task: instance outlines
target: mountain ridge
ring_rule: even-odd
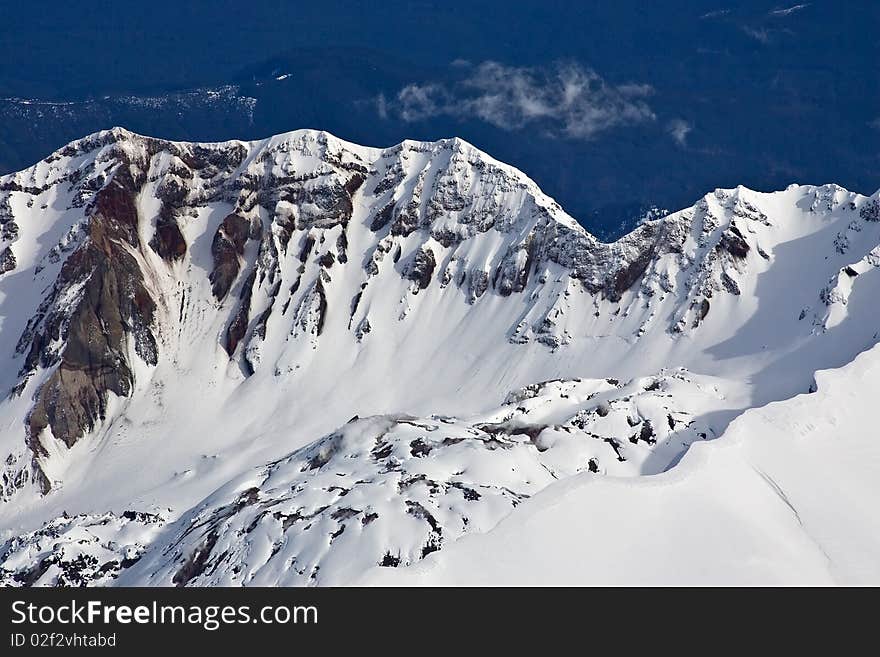
[[[618,462],[629,477],[662,472],[678,461],[692,442],[717,437],[742,410],[808,390],[814,370],[842,366],[878,340],[870,298],[878,283],[880,192],[868,198],[833,185],[797,186],[770,195],[741,188],[710,192],[691,207],[648,222],[611,244],[595,239],[525,175],[457,138],[435,142],[406,141],[384,150],[357,146],[320,131],[296,131],[253,142],[192,144],[154,139],[116,128],[75,141],[24,172],[0,177],[0,353],[12,358],[0,384],[13,392],[0,403],[4,464],[0,517],[25,534],[69,510],[86,518],[134,510],[174,521],[226,483],[332,436],[354,414],[353,432],[371,417],[403,418],[451,429],[517,450],[531,466],[554,469],[545,452],[577,454],[578,469],[599,475]],[[395,531],[413,518],[431,528],[428,537],[405,548],[407,564],[430,546],[461,530],[437,519],[437,486],[456,496],[504,478],[490,449],[478,484],[461,474],[440,479],[409,470],[428,497],[414,497],[399,520],[379,521],[385,539],[375,549],[397,550]],[[168,583],[204,583],[193,563],[220,565],[211,549],[229,528],[219,524],[207,552],[202,538],[164,566]],[[621,381],[647,381],[606,406],[585,398],[566,415],[564,400],[588,380],[617,389]],[[555,411],[552,423],[515,420],[523,411],[504,406],[515,390],[533,387]],[[678,367],[702,383],[677,388],[659,416],[651,386]],[[389,428],[420,467],[445,453],[424,437]],[[345,551],[314,558],[303,570],[304,583],[328,582],[319,565]],[[374,483],[402,477],[399,463],[384,473],[367,468]],[[240,510],[261,500],[261,484],[241,502],[226,501]],[[367,463],[378,456],[354,443],[350,458]],[[327,536],[345,527],[354,514],[334,519]],[[303,549],[322,551],[324,530]],[[42,573],[18,574],[34,582],[50,571],[51,559]],[[481,526],[487,528],[501,517],[493,510]],[[500,408],[491,422],[472,420]]]

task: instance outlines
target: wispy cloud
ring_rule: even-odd
[[[787,8],[781,8],[775,9],[769,12],[769,15],[776,16],[786,16],[794,13],[809,7],[811,3],[804,3],[791,6]]]
[[[505,130],[517,130],[529,126],[535,126],[549,133],[575,139],[588,139],[605,130],[622,125],[632,125],[655,120],[655,115],[645,99],[653,93],[653,88],[646,84],[611,85],[593,70],[573,63],[559,64],[550,68],[514,67],[491,61],[486,61],[478,65],[456,62],[456,67],[466,72],[455,84],[417,83],[406,85],[391,99],[381,95],[376,99],[377,112],[384,118],[396,117],[408,123],[440,116],[479,120]]]
[[[763,44],[769,44],[771,40],[770,31],[764,28],[753,28],[749,26],[742,26],[742,29],[745,34]]]
[[[874,119],[873,120],[868,122],[868,126],[877,130],[880,130],[880,116],[879,116]]]
[[[729,9],[720,9],[718,10],[710,11],[700,16],[701,21],[702,20],[718,18],[728,15],[732,11]]]
[[[674,119],[667,124],[667,131],[673,139],[679,146],[684,147],[687,145],[687,137],[693,128],[692,124],[682,119]]]

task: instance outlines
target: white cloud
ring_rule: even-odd
[[[667,131],[678,145],[685,148],[688,134],[693,130],[693,125],[682,119],[676,119],[669,122],[667,126]]]
[[[731,9],[721,9],[717,10],[711,11],[700,16],[701,20],[709,19],[720,18],[730,14]]]
[[[384,94],[380,93],[376,98],[376,108],[379,115],[383,120],[388,118],[388,102]]]
[[[507,66],[490,60],[475,66],[459,63],[458,68],[466,71],[464,78],[451,85],[434,83],[406,85],[391,99],[377,97],[377,110],[381,116],[395,115],[408,123],[439,116],[480,120],[505,130],[515,130],[534,125],[550,133],[577,139],[588,139],[605,130],[622,125],[631,125],[654,120],[655,116],[645,99],[653,93],[653,88],[645,84],[610,85],[593,70],[574,64],[560,64],[548,69]]]
[[[768,44],[770,41],[770,31],[764,28],[752,28],[748,26],[743,26],[742,29],[744,33],[763,44]]]
[[[789,15],[806,8],[810,6],[810,3],[805,3],[803,4],[799,4],[786,8],[781,8],[773,10],[770,12],[770,15],[779,16],[785,16]]]
[[[410,84],[400,90],[397,95],[396,106],[402,119],[408,122],[421,120],[444,113],[444,108],[449,104],[449,97],[444,87],[436,84],[428,84],[424,85]]]

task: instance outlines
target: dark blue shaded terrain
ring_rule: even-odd
[[[167,138],[201,140],[260,137],[302,127],[321,128],[354,142],[383,147],[407,138],[428,139],[457,135],[526,172],[592,231],[611,238],[651,205],[677,210],[714,187],[784,188],[789,182],[835,182],[865,194],[877,190],[880,177],[880,2],[631,2],[356,2],[172,2],[0,3],[0,172],[22,169],[71,139],[113,125]]]

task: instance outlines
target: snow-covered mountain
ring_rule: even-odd
[[[868,197],[834,186],[795,186],[770,194],[740,188],[709,193],[690,208],[645,223],[611,245],[593,238],[527,177],[458,139],[366,149],[317,131],[298,131],[255,142],[197,144],[162,141],[114,128],[74,142],[27,170],[0,178],[0,403],[0,454],[4,459],[0,508],[0,582],[7,584],[347,584],[419,563],[451,563],[499,531],[529,531],[519,506],[535,494],[552,508],[555,497],[590,480],[675,482],[676,465],[695,441],[724,444],[731,420],[740,431],[760,406],[814,390],[816,370],[844,367],[880,337],[880,192]],[[618,539],[608,522],[596,540],[612,546]],[[858,536],[880,546],[877,522]],[[639,494],[624,492],[620,504],[637,507]],[[866,581],[880,577],[876,566],[862,571]],[[601,504],[616,504],[611,485]],[[653,513],[680,513],[674,503]],[[516,580],[517,561],[502,579]],[[465,575],[449,566],[449,581]]]

